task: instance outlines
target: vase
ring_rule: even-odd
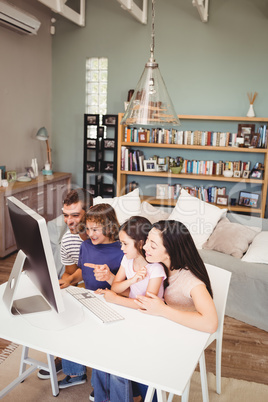
[[[249,109],[247,115],[247,117],[255,117],[255,112],[254,111],[253,104],[250,104]]]
[[[175,174],[179,174],[181,172],[182,168],[182,166],[177,166],[179,167],[172,167],[170,168],[171,172]]]

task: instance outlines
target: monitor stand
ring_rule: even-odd
[[[19,283],[19,281],[23,268],[26,257],[25,253],[21,249],[18,253],[8,280],[3,297],[4,302],[11,314],[16,315],[23,314],[27,314],[51,310],[50,306],[41,295],[36,295],[20,299],[14,300],[15,293]]]

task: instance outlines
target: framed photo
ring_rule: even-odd
[[[96,139],[88,139],[87,142],[87,148],[90,149],[96,149]]]
[[[233,176],[233,177],[240,178],[241,176],[241,172],[239,170],[235,170]]]
[[[244,170],[246,171],[243,171],[242,177],[245,178],[249,178],[250,171],[248,170]]]
[[[147,133],[146,131],[142,131],[138,133],[138,138],[139,142],[144,143],[148,142],[147,141]]]
[[[245,134],[243,135],[244,139],[244,147],[248,147],[251,146],[251,142],[252,134]]]
[[[253,208],[257,208],[258,204],[259,196],[260,195],[256,193],[252,193],[244,191],[240,191],[238,203],[238,205],[243,206],[245,206]]]
[[[249,176],[251,178],[263,179],[262,178],[262,176],[263,170],[252,170]]]
[[[115,149],[115,140],[113,139],[105,139],[104,142],[104,148],[107,149]]]
[[[148,160],[144,160],[144,170],[145,172],[152,171],[156,171],[156,160],[151,160],[152,159]]]
[[[163,164],[157,164],[156,167],[156,171],[160,172],[164,172],[168,171],[168,165],[166,164],[167,165]]]
[[[156,199],[168,199],[168,196],[169,188],[168,184],[157,184],[156,187]]]
[[[114,170],[114,162],[103,161],[102,170],[105,172],[113,172]]]
[[[216,200],[216,204],[219,205],[227,206],[228,204],[228,196],[226,195],[218,195]]]
[[[95,114],[87,114],[86,117],[87,125],[98,125],[99,123],[99,115]]]
[[[114,194],[114,186],[111,184],[103,184],[102,187],[102,194],[105,195],[112,197]]]
[[[95,172],[96,170],[96,162],[87,162],[87,172]]]
[[[243,137],[245,133],[246,134],[251,134],[255,132],[255,124],[238,124],[238,133],[237,131],[238,137]]]
[[[6,166],[0,166],[1,174],[1,179],[5,179]]]
[[[17,177],[16,171],[7,171],[6,176],[8,182],[12,182],[16,181]]]
[[[117,116],[115,115],[104,115],[103,118],[103,124],[107,125],[108,126],[113,126],[117,124]]]
[[[252,146],[254,148],[258,147],[260,137],[260,133],[253,133],[251,137],[251,142],[250,146]]]

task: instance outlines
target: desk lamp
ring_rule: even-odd
[[[48,139],[49,138],[47,130],[45,127],[41,127],[38,131],[36,135],[36,138],[43,141],[46,141],[47,151],[47,161],[45,164],[45,169],[42,170],[43,175],[52,175],[52,167],[51,154],[51,150],[49,146]]]
[[[170,99],[164,82],[159,69],[154,57],[154,52],[155,34],[154,29],[155,7],[155,0],[152,0],[152,14],[151,39],[150,58],[146,64],[142,75],[139,81],[121,122],[121,124],[130,126],[169,127],[179,126],[180,122],[175,112],[171,99]]]

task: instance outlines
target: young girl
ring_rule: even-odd
[[[143,249],[148,234],[152,226],[148,219],[138,216],[133,216],[120,227],[119,236],[121,244],[121,248],[124,254],[119,270],[114,279],[111,290],[99,290],[98,293],[104,294],[107,301],[136,309],[139,308],[133,299],[138,295],[144,295],[149,292],[162,298],[164,291],[164,282],[166,275],[163,266],[158,263],[148,264],[145,258],[145,253]]]
[[[95,290],[99,288],[110,288],[111,285],[120,265],[123,255],[120,244],[118,240],[119,224],[114,209],[108,204],[99,204],[90,208],[86,215],[86,230],[89,238],[81,244],[78,264],[78,268],[68,279],[70,285],[80,282],[83,278],[85,284],[85,288],[91,290]],[[63,380],[59,381],[59,389],[66,388],[75,385],[83,384],[86,380],[86,366],[62,359],[62,367],[63,371],[66,376]]]

